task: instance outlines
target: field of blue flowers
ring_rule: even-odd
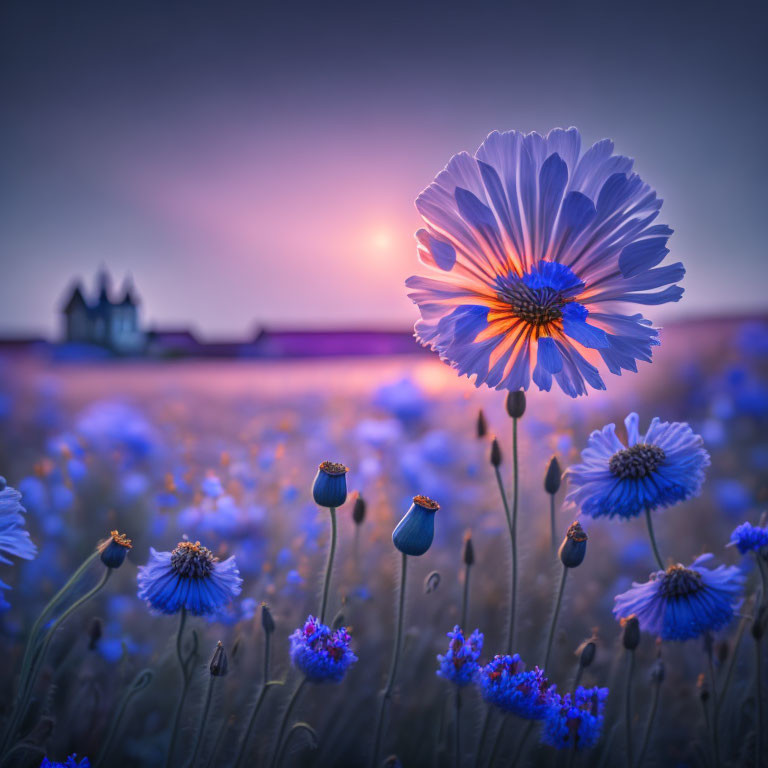
[[[403,765],[452,765],[457,737],[463,765],[486,764],[497,741],[496,765],[510,764],[530,723],[537,725],[521,747],[528,764],[554,764],[561,752],[542,742],[542,726],[486,702],[473,682],[462,688],[456,729],[456,681],[437,674],[455,625],[484,634],[476,663],[487,664],[508,648],[511,561],[505,514],[491,458],[491,436],[498,437],[501,481],[512,484],[512,423],[499,393],[469,389],[436,360],[413,359],[272,364],[54,365],[42,361],[9,359],[2,365],[2,467],[9,486],[2,492],[2,581],[3,723],[15,722],[4,765],[39,765],[44,753],[53,761],[74,753],[102,766],[164,765],[177,706],[182,703],[172,765],[232,765],[244,748],[243,766],[269,764],[288,700],[302,674],[291,662],[291,634],[319,609],[330,531],[329,510],[313,502],[312,487],[318,464],[329,457],[347,464],[348,501],[338,507],[338,542],[324,619],[331,628],[345,626],[343,679],[336,684],[310,681],[301,692],[283,734],[285,765],[356,766],[368,763],[394,641],[401,556],[392,543],[391,533],[418,493],[439,501],[432,546],[421,556],[409,556],[401,653],[381,737],[381,758],[394,754]],[[613,615],[614,599],[657,568],[642,520],[578,517],[589,538],[583,563],[569,572],[546,675],[561,693],[579,683],[600,688],[601,727],[591,751],[575,754],[576,765],[620,765],[626,750],[627,655],[634,656],[630,712],[635,761],[639,761],[651,708],[658,705],[644,757],[645,764],[710,765],[714,689],[722,765],[752,764],[756,744],[754,593],[759,580],[754,557],[727,546],[733,530],[745,520],[757,524],[765,501],[768,460],[768,325],[723,322],[717,331],[692,325],[669,328],[653,367],[597,398],[574,402],[564,396],[531,394],[519,423],[518,600],[514,649],[532,670],[541,665],[562,567],[550,544],[550,500],[543,483],[552,454],[564,469],[577,463],[591,431],[613,421],[624,438],[623,418],[634,409],[644,430],[653,416],[690,423],[712,458],[700,496],[655,514],[656,538],[664,560],[688,564],[705,551],[745,576],[741,608],[708,640],[661,641],[644,631],[634,652],[623,647],[624,629]],[[137,574],[159,552],[172,552],[180,541],[199,542],[224,564],[233,556],[243,584],[211,616],[188,616],[182,651],[189,660],[185,687],[174,647],[180,616],[157,613],[138,594]],[[45,606],[113,529],[132,540],[106,585],[58,624],[63,613],[104,579],[105,565],[93,559],[38,630],[55,626],[38,658],[23,716],[12,721],[29,634]],[[564,503],[568,481],[555,495],[557,545],[578,513]],[[487,434],[478,437],[478,410],[483,409]],[[472,541],[472,565],[464,564],[467,536]],[[14,517],[17,488],[26,513]],[[483,754],[477,754],[487,712]],[[16,535],[20,525],[35,546]]]

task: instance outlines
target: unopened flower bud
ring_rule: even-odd
[[[485,437],[487,433],[487,424],[486,419],[484,413],[482,409],[479,409],[476,425],[476,434],[478,439],[481,439]]]
[[[346,474],[349,470],[346,466],[337,462],[325,461],[320,464],[313,483],[313,496],[315,503],[322,507],[331,508],[337,508],[345,503],[347,496]]]
[[[596,643],[592,638],[582,643],[577,650],[577,653],[579,657],[579,666],[582,668],[586,668],[590,666],[594,660],[596,653]]]
[[[629,651],[633,651],[638,647],[640,640],[640,628],[639,621],[636,615],[633,614],[629,616],[621,619],[621,625],[623,629],[622,642],[625,649]]]
[[[424,588],[426,595],[436,590],[440,583],[441,577],[439,571],[432,571],[426,576],[424,583]]]
[[[464,535],[464,540],[463,561],[465,565],[472,566],[475,561],[475,557],[473,544],[470,532],[468,531]]]
[[[209,668],[211,676],[225,676],[228,671],[228,663],[227,656],[224,650],[223,644],[219,640],[210,662]]]
[[[490,457],[490,461],[491,465],[498,468],[502,462],[502,455],[500,447],[497,438],[493,438],[491,445]]]
[[[116,530],[110,531],[110,537],[99,545],[100,558],[102,562],[107,568],[116,569],[120,567],[124,562],[128,552],[132,547],[131,541],[125,534],[121,534]]]
[[[414,556],[420,556],[428,551],[434,538],[434,527],[435,513],[439,508],[439,504],[433,500],[423,495],[418,495],[413,498],[412,505],[393,531],[392,540],[395,547],[404,554]]]
[[[552,456],[547,469],[544,482],[544,487],[546,492],[551,495],[555,495],[559,491],[561,484],[561,480],[562,472],[558,460],[556,456]]]
[[[523,416],[526,408],[526,399],[525,392],[521,390],[508,392],[506,400],[506,409],[509,416],[513,418],[519,418]]]
[[[588,536],[578,521],[574,521],[568,529],[565,537],[559,549],[559,557],[564,566],[568,568],[574,568],[579,566],[583,562],[586,552],[587,540]]]
[[[366,512],[366,503],[362,496],[358,495],[355,501],[352,514],[353,520],[356,525],[362,524],[365,518]]]
[[[266,603],[262,603],[261,621],[264,632],[268,635],[273,633],[276,627],[271,611]]]

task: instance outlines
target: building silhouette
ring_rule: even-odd
[[[62,310],[64,322],[64,339],[67,343],[97,345],[119,354],[134,354],[143,352],[146,341],[146,333],[139,327],[138,306],[139,302],[130,280],[126,280],[120,297],[115,298],[111,297],[110,278],[106,271],[102,270],[98,277],[97,295],[93,301],[88,300],[79,281],[73,285],[70,296]]]

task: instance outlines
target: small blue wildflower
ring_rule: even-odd
[[[439,507],[438,503],[423,495],[418,495],[413,498],[412,505],[393,531],[392,538],[395,547],[406,555],[419,556],[427,552],[432,543],[434,535],[434,522],[435,514]]]
[[[687,423],[662,422],[655,417],[644,437],[638,433],[638,414],[632,412],[625,420],[628,448],[621,442],[615,433],[615,424],[608,424],[601,430],[593,431],[582,454],[583,463],[570,468],[567,472],[571,489],[566,499],[575,503],[585,515],[597,518],[603,516],[629,518],[635,517],[648,510],[667,507],[699,494],[704,478],[704,470],[710,463],[709,455],[703,447],[701,437],[695,434]]]
[[[350,647],[351,637],[344,626],[334,631],[310,615],[302,628],[297,628],[290,637],[290,656],[293,663],[305,676],[309,681],[317,683],[330,682],[341,682],[349,667],[358,660]]]
[[[542,736],[542,742],[557,749],[575,749],[579,751],[592,748],[598,743],[603,728],[605,703],[609,692],[607,688],[586,688],[579,686],[573,695],[568,693],[563,696],[555,695],[546,714]]]
[[[735,567],[720,566],[712,570],[702,565],[714,556],[705,554],[696,559],[689,568],[679,564],[651,574],[650,580],[645,583],[636,583],[626,592],[615,597],[614,615],[619,619],[635,614],[643,630],[667,640],[684,641],[721,628],[731,622],[744,579],[739,569]]]
[[[184,608],[194,615],[208,615],[217,611],[241,592],[242,581],[233,556],[220,563],[210,550],[197,542],[183,541],[171,552],[159,552],[151,548],[149,562],[138,569],[138,595],[153,609],[165,614],[173,614]]]
[[[747,522],[738,525],[732,533],[730,539],[729,546],[736,546],[741,554],[745,554],[749,551],[758,551],[768,546],[768,528],[764,527],[754,526]]]
[[[45,757],[40,765],[40,768],[90,768],[90,760],[86,757],[78,761],[76,753],[72,755],[68,756],[64,762],[54,762]]]
[[[0,476],[0,563],[13,564],[6,556],[10,555],[31,561],[36,556],[37,550],[24,526],[25,521],[24,516],[25,510],[21,503],[21,494],[15,489],[6,485],[5,478]],[[9,609],[10,605],[0,591],[0,614]],[[10,590],[9,586],[0,580],[0,590]]]
[[[317,505],[328,508],[337,508],[345,503],[347,496],[346,474],[349,470],[346,466],[338,462],[324,461],[319,465],[312,489],[314,501]]]
[[[537,667],[527,672],[519,654],[512,655],[498,655],[490,662],[479,670],[476,678],[482,695],[485,701],[522,718],[533,720],[542,719],[546,714],[556,689],[549,681],[542,670]]]
[[[476,673],[480,667],[477,661],[482,651],[484,636],[476,629],[466,641],[460,627],[456,625],[452,631],[446,634],[450,639],[447,654],[436,656],[439,663],[437,675],[446,679],[461,687],[468,685],[473,680]]]

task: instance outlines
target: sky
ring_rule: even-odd
[[[609,136],[665,201],[660,220],[672,226],[671,258],[687,265],[683,301],[656,311],[657,318],[768,310],[766,253],[768,78],[768,14],[765,3],[695,3],[409,2],[366,3],[102,2],[4,2],[0,11],[0,333],[56,333],[68,284],[79,276],[90,288],[101,265],[112,271],[117,289],[128,274],[142,299],[142,320],[159,327],[191,326],[207,337],[248,337],[257,326],[407,328],[417,317],[402,282],[418,269],[413,234],[420,222],[412,201],[456,151],[474,151],[490,131],[579,126],[585,144]]]

